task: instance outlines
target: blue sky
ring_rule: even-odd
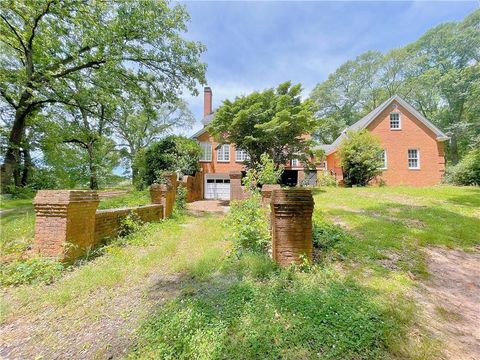
[[[284,81],[301,82],[304,88],[304,97],[308,95],[316,84],[326,79],[338,66],[368,50],[388,51],[414,41],[429,29],[443,22],[459,20],[480,7],[480,0],[467,2],[282,2],[222,2],[212,1],[184,2],[191,16],[187,38],[203,42],[208,49],[201,59],[208,64],[207,75],[208,85],[212,87],[214,108],[219,106],[224,99],[271,87]],[[184,96],[197,120],[194,128],[184,133],[188,136],[201,128],[200,120],[203,114],[203,90],[199,87],[200,97]]]

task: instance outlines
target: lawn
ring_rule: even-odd
[[[13,199],[2,196],[0,199],[0,227],[1,231],[0,242],[0,256],[12,254],[19,254],[25,250],[31,245],[34,235],[34,227],[35,217],[32,202],[34,198],[20,199]],[[127,207],[144,205],[150,203],[150,197],[147,191],[138,191],[130,190],[127,194],[111,198],[102,199],[99,205],[99,209],[104,209],[122,207]]]
[[[74,268],[53,285],[33,285],[7,289],[1,303],[4,325],[0,329],[0,341],[8,345],[11,356],[73,357],[80,352],[90,358],[123,357],[145,359],[153,358],[246,359],[254,358],[277,359],[386,359],[390,358],[437,359],[443,345],[427,331],[419,316],[421,309],[411,294],[420,280],[428,276],[423,249],[430,245],[471,250],[480,244],[480,188],[430,187],[428,188],[329,188],[315,189],[315,222],[337,223],[339,236],[324,248],[320,263],[302,268],[281,270],[262,254],[247,254],[239,258],[231,253],[230,230],[219,216],[194,217],[184,216],[157,224],[149,224],[125,240],[106,247],[100,257]]]

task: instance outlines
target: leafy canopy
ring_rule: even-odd
[[[198,163],[201,153],[201,149],[195,140],[179,136],[171,135],[149,146],[145,151],[143,165],[141,170],[145,183],[149,185],[155,182],[159,173],[163,171],[177,171],[185,175],[193,175],[198,169]]]
[[[338,151],[338,156],[340,157],[344,180],[346,186],[356,185],[365,186],[376,176],[382,172],[379,170],[383,165],[380,156],[383,150],[378,139],[366,129],[358,132],[348,132],[345,138],[340,145]]]
[[[302,101],[300,96],[302,89],[300,84],[293,85],[288,81],[281,84],[275,89],[271,88],[260,92],[255,92],[249,95],[238,97],[233,101],[225,100],[222,105],[217,111],[207,129],[219,142],[234,143],[238,149],[245,150],[251,158],[248,162],[251,167],[260,163],[262,154],[267,154],[274,162],[278,166],[293,158],[306,158],[311,141],[304,135],[311,133],[316,125],[313,115],[313,104],[311,100]]]

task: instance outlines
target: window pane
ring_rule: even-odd
[[[217,151],[217,161],[229,161],[230,159],[230,148],[229,144],[224,144],[218,148]]]
[[[390,116],[390,128],[393,129],[399,129],[400,127],[400,113],[391,113]]]
[[[207,142],[202,142],[201,141],[200,146],[202,150],[202,154],[200,160],[203,161],[211,161],[212,159],[212,147],[211,143]]]

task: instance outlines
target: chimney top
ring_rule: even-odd
[[[212,92],[211,88],[207,86],[207,87],[204,88],[204,117],[213,113],[212,104]]]

